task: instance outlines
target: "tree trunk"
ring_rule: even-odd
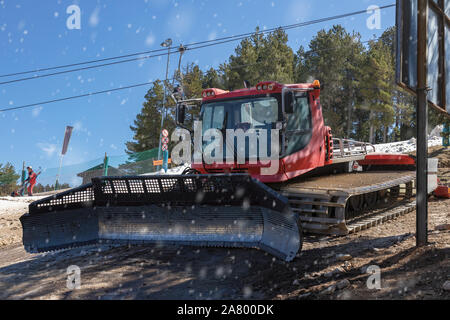
[[[395,138],[394,136],[395,141],[399,141],[400,136],[400,109],[397,105],[396,109],[395,124],[395,129],[397,130],[394,130],[395,134]]]
[[[373,111],[370,111],[369,121],[370,125],[369,139],[369,143],[374,143],[374,127],[372,122],[373,116]]]
[[[351,138],[352,124],[352,110],[353,112],[352,100],[350,99],[348,107],[347,125],[347,139],[349,139]]]

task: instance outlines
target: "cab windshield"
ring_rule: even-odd
[[[202,106],[201,116],[203,132],[209,129],[218,129],[220,130],[231,129],[235,130],[242,129],[246,131],[250,129],[264,129],[271,130],[280,118],[280,97],[272,96],[264,96],[262,97],[256,97],[223,101],[208,103]]]

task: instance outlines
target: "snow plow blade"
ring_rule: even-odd
[[[248,247],[261,249],[283,260],[292,261],[301,247],[301,232],[297,223],[299,216],[291,211],[287,199],[268,187],[247,175],[233,174],[235,175],[202,175],[111,177],[94,178],[91,183],[32,203],[29,207],[29,212],[21,217],[24,247],[29,252],[42,252],[62,249],[97,243],[151,243],[225,247]]]

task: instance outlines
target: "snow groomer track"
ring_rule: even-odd
[[[315,177],[299,182],[292,182],[279,188],[279,192],[288,198],[292,211],[299,214],[302,226],[305,231],[333,235],[344,235],[381,223],[394,217],[398,212],[405,213],[415,209],[411,201],[414,191],[415,172],[411,171],[386,172],[382,171],[369,171],[367,172],[337,174],[332,176]]]

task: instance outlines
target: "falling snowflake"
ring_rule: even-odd
[[[246,299],[250,298],[253,292],[252,293],[252,288],[249,286],[245,286],[243,289],[243,294],[245,299]]]

